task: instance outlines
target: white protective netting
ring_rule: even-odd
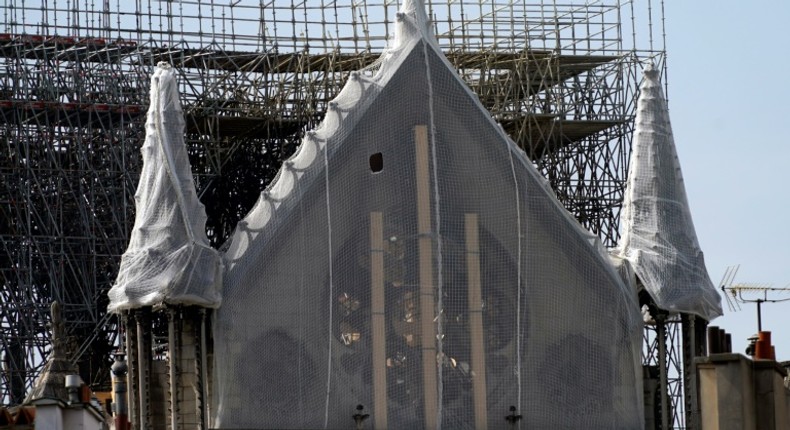
[[[205,231],[206,217],[205,208],[198,200],[184,141],[184,118],[180,103],[175,75],[169,64],[159,63],[151,80],[150,103],[146,124],[146,138],[142,149],[143,167],[135,196],[136,216],[128,247],[122,257],[117,280],[109,292],[109,312],[163,303],[199,305],[209,307],[219,307],[222,269],[222,260],[218,252],[210,247]]]
[[[236,230],[225,255],[223,301],[214,321],[214,425],[220,428],[353,428],[357,404],[371,415],[366,425],[378,428],[505,428],[510,405],[523,415],[524,428],[641,428],[643,424],[640,357],[641,321],[635,293],[620,280],[596,238],[581,228],[557,201],[546,182],[468,90],[430,36],[421,2],[404,1],[395,41],[376,68],[355,73],[332,104],[321,126],[306,136],[299,149]]]
[[[645,69],[636,114],[636,126],[621,222],[622,237],[616,254],[628,262],[658,307],[667,311],[693,313],[709,321],[722,314],[721,299],[709,277],[695,231],[672,133],[668,110],[657,70],[650,64]]]

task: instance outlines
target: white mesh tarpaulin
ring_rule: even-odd
[[[216,308],[220,302],[220,290],[222,270],[222,261],[218,252],[210,247],[205,230],[206,216],[204,207],[198,200],[184,141],[184,117],[180,104],[175,75],[169,65],[160,62],[152,78],[149,109],[146,124],[146,138],[142,149],[143,167],[135,196],[136,216],[128,247],[122,257],[117,280],[109,292],[109,311],[116,311],[162,303],[199,305]]]
[[[225,255],[223,301],[214,321],[214,425],[220,428],[350,428],[358,404],[370,415],[367,425],[377,428],[502,428],[513,405],[527,428],[641,428],[643,423],[640,357],[641,323],[635,293],[621,282],[595,237],[584,231],[556,200],[546,182],[468,90],[430,36],[421,3],[406,1],[399,16],[395,42],[374,68],[355,73],[331,106],[322,125],[306,136],[299,149],[236,229]]]
[[[617,254],[627,260],[658,307],[667,311],[693,313],[709,321],[722,314],[721,299],[709,277],[695,231],[672,133],[668,110],[657,70],[650,64],[645,69],[636,114],[636,125],[621,224],[622,236]]]

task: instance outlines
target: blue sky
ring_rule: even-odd
[[[787,24],[790,20],[790,4],[787,0],[751,2],[728,0],[665,1],[668,61],[668,97],[673,131],[698,236],[712,280],[717,285],[728,266],[741,264],[735,282],[772,283],[774,287],[790,287],[790,229],[786,223],[790,206],[790,144],[787,131],[790,120],[790,89],[784,76],[790,71]],[[763,305],[763,329],[772,331],[778,360],[790,360],[790,302]],[[724,302],[725,315],[712,322],[733,334],[734,352],[744,352],[747,337],[757,332],[756,305],[743,305],[739,312],[730,312]],[[790,298],[790,293],[786,293],[778,298]]]

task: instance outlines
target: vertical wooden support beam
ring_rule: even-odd
[[[694,361],[695,357],[705,356],[705,339],[707,323],[703,318],[694,315],[682,313],[681,318],[682,341],[683,355],[683,384],[686,412],[686,428],[690,430],[697,430],[701,429],[701,414],[699,396],[699,389],[700,383],[696,365]]]
[[[125,311],[124,316],[124,322],[127,360],[128,368],[127,379],[128,383],[127,396],[129,408],[128,415],[130,419],[130,430],[140,430],[139,422],[138,405],[139,399],[136,394],[138,391],[138,380],[139,365],[137,364],[138,356],[138,345],[136,341],[136,321],[134,317],[134,313],[130,311]]]
[[[415,166],[416,174],[417,200],[419,268],[421,338],[424,394],[424,404],[425,430],[432,430],[436,428],[438,408],[436,330],[434,323],[435,313],[435,294],[432,251],[433,245],[433,237],[431,223],[430,184],[429,167],[430,163],[427,127],[419,124],[415,129],[416,162]]]
[[[480,259],[478,214],[465,214],[465,230],[466,252],[468,296],[471,349],[471,364],[473,399],[476,429],[487,429],[487,407],[485,345],[483,326],[483,307],[481,287],[481,276]]]
[[[149,325],[150,319],[147,311],[138,309],[136,317],[136,326],[138,361],[137,360],[139,400],[138,406],[139,416],[138,422],[140,430],[150,428],[151,424],[149,417],[149,400],[150,386],[149,384],[151,364],[150,355],[151,344],[147,335],[150,329]]]
[[[386,352],[385,313],[384,255],[383,216],[381,212],[370,212],[370,245],[371,277],[371,309],[373,380],[373,397],[374,403],[373,416],[375,429],[388,429],[387,408]]]
[[[660,314],[655,318],[656,322],[659,362],[659,372],[660,380],[659,384],[661,404],[660,402],[661,420],[661,428],[666,429],[670,428],[671,408],[669,396],[668,377],[667,344],[666,323],[666,315]]]
[[[170,395],[169,396],[170,408],[169,412],[170,418],[170,430],[179,430],[179,420],[178,393],[179,389],[178,384],[178,346],[176,330],[176,311],[172,308],[167,309],[168,327],[168,366]]]
[[[198,311],[200,321],[199,338],[196,348],[199,348],[196,357],[196,375],[198,379],[198,395],[197,410],[199,430],[206,430],[210,421],[209,412],[209,402],[207,392],[208,379],[207,374],[208,360],[206,343],[206,309],[201,307]]]

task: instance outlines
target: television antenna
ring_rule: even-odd
[[[776,303],[790,301],[790,285],[783,287],[775,287],[769,283],[734,283],[734,279],[740,266],[731,266],[727,268],[720,284],[729,308],[733,312],[741,310],[741,304],[750,303],[756,303],[757,315],[758,332],[762,331],[761,314],[761,307],[763,303]],[[787,297],[780,297],[783,295],[787,295]]]

